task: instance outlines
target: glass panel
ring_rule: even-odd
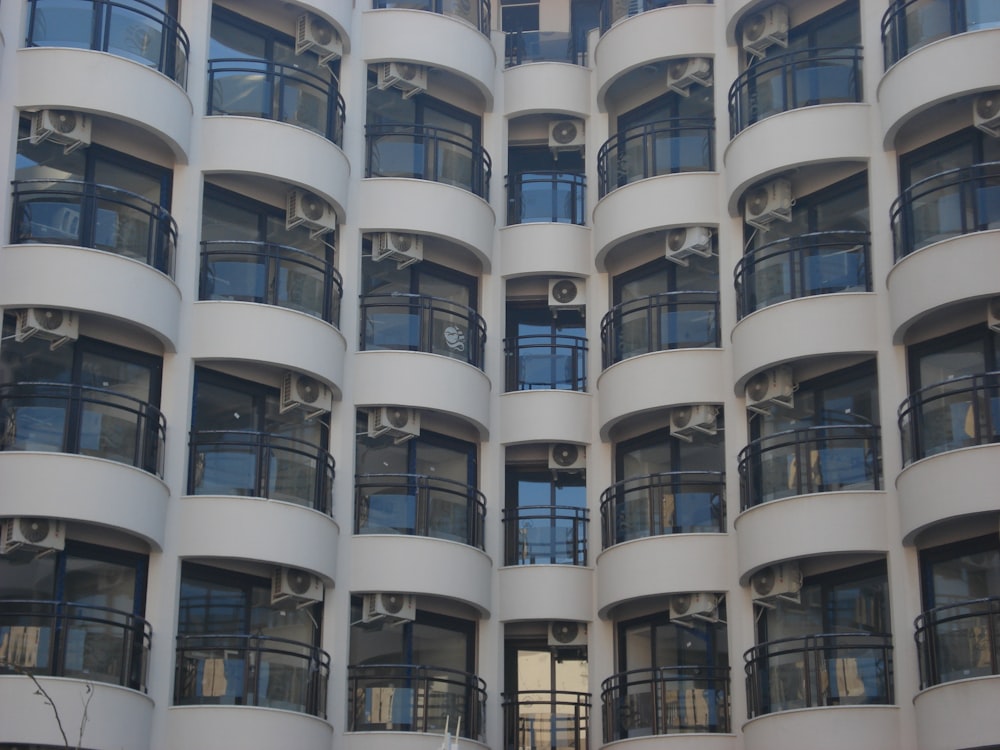
[[[162,36],[164,29],[162,19],[155,14],[151,16],[148,9],[140,5],[135,5],[136,10],[110,5],[106,5],[110,18],[106,45],[107,51],[153,67],[158,67],[164,53]]]
[[[31,30],[33,43],[37,45],[81,48],[88,49],[92,47],[92,36],[94,25],[94,15],[101,6],[93,3],[76,0],[50,0],[35,5],[35,20]]]

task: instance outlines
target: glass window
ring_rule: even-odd
[[[561,389],[566,390],[586,390],[586,363],[587,343],[583,312],[579,310],[560,310],[556,316],[546,304],[509,304],[507,309],[506,350],[508,361],[507,390]]]
[[[544,467],[508,466],[506,474],[506,495],[505,528],[508,539],[507,564],[587,564],[586,532],[586,479],[584,471],[554,471]]]

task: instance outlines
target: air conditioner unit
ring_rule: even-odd
[[[556,443],[549,446],[548,468],[554,470],[581,470],[586,468],[586,450],[584,446],[568,443]]]
[[[748,379],[745,390],[747,408],[755,413],[768,414],[774,404],[787,408],[792,408],[794,401],[794,393],[795,387],[792,369],[786,366],[782,366],[761,372]]]
[[[745,196],[745,223],[762,230],[766,230],[774,220],[791,221],[792,197],[790,182],[786,179],[779,178],[750,189]]]
[[[368,437],[375,438],[387,434],[393,437],[396,445],[420,435],[420,414],[417,410],[394,406],[371,407],[368,412]]]
[[[688,266],[687,258],[692,255],[696,255],[707,258],[712,256],[712,231],[709,227],[697,226],[679,227],[667,231],[665,255],[666,259],[683,266]]]
[[[587,629],[586,624],[572,621],[556,621],[549,624],[548,633],[548,645],[554,648],[587,646]]]
[[[0,554],[8,554],[20,549],[36,550],[40,551],[61,550],[65,548],[65,526],[62,521],[46,518],[24,517],[2,519],[0,530]]]
[[[342,41],[338,32],[329,22],[315,15],[307,13],[297,17],[296,30],[295,55],[300,55],[308,51],[314,52],[318,56],[320,65],[341,58],[343,53]]]
[[[1000,333],[1000,297],[994,297],[989,300],[987,306],[987,324],[990,329],[995,332]]]
[[[303,224],[311,230],[310,236],[314,238],[326,232],[337,229],[337,218],[333,207],[323,199],[311,192],[299,189],[291,189],[286,196],[286,231]]]
[[[378,234],[374,239],[372,251],[372,259],[377,262],[387,259],[396,260],[398,270],[402,269],[423,259],[423,238],[419,235],[410,233],[384,232]]]
[[[717,432],[717,422],[718,408],[712,405],[700,404],[676,407],[670,412],[670,434],[687,442],[692,442],[696,433],[714,436]]]
[[[669,615],[671,620],[681,624],[697,619],[709,622],[718,622],[718,596],[713,593],[696,592],[690,593],[675,594],[670,597],[669,604]]]
[[[789,25],[788,10],[785,5],[775,4],[748,15],[743,24],[742,35],[742,43],[745,51],[757,57],[763,57],[768,47],[776,44],[782,47],[787,47]]]
[[[321,579],[314,575],[305,571],[293,568],[278,567],[272,575],[271,605],[292,601],[299,606],[305,606],[323,600],[324,587]]]
[[[994,91],[978,95],[973,102],[973,124],[979,129],[993,137],[1000,137],[1000,91]]]
[[[803,582],[802,573],[797,563],[791,562],[769,566],[755,573],[751,578],[752,595],[756,602],[765,605],[779,598],[795,602],[800,601],[800,592]]]
[[[280,399],[279,412],[283,414],[297,408],[302,408],[308,411],[307,419],[332,410],[333,395],[330,389],[324,384],[312,377],[294,372],[289,371],[284,373],[282,380]]]
[[[403,90],[403,98],[407,99],[427,89],[427,67],[413,63],[392,61],[378,64],[378,74],[377,89],[383,90],[393,87]]]
[[[549,127],[548,143],[550,149],[557,154],[559,151],[578,150],[582,149],[585,144],[584,120],[579,119],[550,120]]]
[[[30,141],[33,145],[47,140],[64,145],[64,153],[69,153],[83,146],[89,146],[91,142],[91,119],[86,115],[70,110],[42,110],[35,113],[32,118],[30,137]]]
[[[54,350],[68,341],[77,340],[79,333],[79,325],[77,313],[55,308],[27,308],[18,311],[16,316],[15,341],[22,342],[34,336],[50,341],[50,349]]]
[[[560,309],[584,309],[585,303],[584,284],[583,280],[568,278],[561,279],[550,279],[548,285],[548,307],[554,311]]]
[[[381,592],[365,594],[363,601],[363,612],[362,616],[363,622],[373,622],[383,620],[401,622],[414,620],[416,616],[416,596]]]
[[[691,87],[696,84],[711,86],[713,81],[712,74],[712,59],[703,57],[691,57],[671,60],[667,66],[667,84],[668,88],[685,97],[689,96]]]

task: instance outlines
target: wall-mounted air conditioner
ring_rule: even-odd
[[[68,341],[76,340],[79,335],[79,323],[77,313],[55,308],[26,308],[17,311],[15,329],[15,340],[21,342],[36,336],[41,339],[50,341],[50,349],[54,350]]]
[[[766,230],[775,220],[791,221],[792,213],[792,196],[790,183],[787,179],[779,178],[750,189],[745,195],[745,223],[762,230]]]
[[[3,519],[0,523],[0,554],[6,554],[23,549],[42,551],[62,550],[65,546],[65,527],[64,522],[54,519],[30,517],[16,517]]]
[[[333,398],[332,391],[324,384],[312,377],[294,372],[288,371],[283,374],[281,389],[279,410],[282,414],[297,408],[302,408],[308,412],[307,419],[318,415],[332,410]]]
[[[586,451],[585,446],[568,443],[556,443],[549,446],[548,468],[554,470],[581,470],[586,468]]]
[[[64,145],[64,153],[69,153],[81,147],[91,145],[91,121],[89,116],[70,110],[51,110],[47,109],[34,113],[31,124],[30,141],[33,145],[47,140]]]
[[[978,95],[973,102],[973,122],[975,127],[993,137],[1000,138],[1000,91],[994,91]]]
[[[583,279],[563,278],[561,279],[550,279],[548,283],[548,306],[554,311],[561,309],[575,309],[582,310],[585,306],[584,283]]]
[[[745,51],[757,57],[765,56],[767,48],[773,45],[787,47],[789,26],[788,10],[786,6],[781,4],[775,4],[749,14],[743,22],[742,35],[742,44]]]
[[[987,304],[987,324],[990,329],[995,332],[1000,333],[1000,297],[992,297]]]
[[[372,251],[372,259],[377,262],[388,259],[396,261],[398,269],[402,269],[423,259],[423,239],[419,234],[392,232],[377,233],[373,240]]]
[[[792,368],[785,366],[780,366],[775,368],[763,371],[750,378],[745,387],[746,405],[749,410],[762,414],[770,413],[771,407],[776,405],[788,408],[793,408],[795,384]]]
[[[290,189],[286,196],[286,229],[291,229],[300,225],[304,225],[310,229],[310,234],[314,238],[326,232],[335,230],[337,226],[337,219],[336,214],[332,206],[320,197],[309,191],[298,189]]]
[[[767,606],[779,598],[795,602],[800,601],[800,592],[803,582],[801,570],[798,564],[793,562],[787,562],[781,564],[771,565],[755,573],[751,578],[752,595],[755,602]]]
[[[382,90],[394,87],[403,91],[403,98],[407,99],[417,94],[427,90],[427,66],[406,62],[392,61],[378,64],[378,72],[377,89]]]
[[[688,256],[695,255],[708,258],[712,256],[712,229],[702,226],[691,226],[689,227],[677,227],[667,231],[665,253],[666,259],[683,266],[688,266]]]
[[[585,146],[585,139],[584,120],[571,118],[549,121],[548,140],[549,148],[557,154],[561,151],[580,150]]]
[[[298,606],[304,606],[323,600],[324,587],[321,579],[314,575],[302,570],[286,567],[279,567],[272,573],[271,605],[293,602]]]
[[[380,621],[401,622],[414,620],[416,616],[416,596],[397,593],[378,592],[365,594],[363,600],[363,612],[362,616],[363,622],[375,622]]]
[[[313,14],[307,13],[298,16],[296,30],[295,55],[300,55],[308,51],[315,53],[318,57],[321,65],[340,58],[343,53],[342,41],[338,32],[329,22]]]
[[[670,412],[670,431],[671,435],[687,442],[692,442],[696,434],[715,435],[717,431],[717,423],[718,407],[704,404],[675,407]]]
[[[554,621],[549,624],[548,633],[548,646],[557,648],[566,647],[579,647],[587,645],[587,627],[585,623],[570,621]]]
[[[394,438],[394,442],[399,444],[420,435],[420,414],[418,410],[395,406],[379,406],[368,409],[368,437],[375,438],[385,435],[389,435]]]
[[[696,619],[709,622],[715,622],[719,621],[718,612],[718,606],[719,598],[717,594],[701,592],[673,594],[669,601],[669,615],[671,620],[680,624],[688,623]]]
[[[712,72],[712,59],[704,57],[677,58],[667,63],[667,84],[668,88],[685,97],[689,96],[691,87],[696,84],[711,86],[713,81]]]

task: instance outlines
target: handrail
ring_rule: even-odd
[[[572,32],[527,30],[519,31],[505,32],[505,67],[508,68],[535,62],[555,62],[586,65],[586,50],[577,51],[575,38]]]
[[[329,260],[294,247],[267,242],[239,240],[203,241],[199,296],[203,300],[230,300],[247,301],[283,307],[307,313],[339,327],[343,285],[342,275]]]
[[[918,651],[920,670],[920,689],[961,679],[1000,674],[1000,596],[980,598],[939,606],[920,614],[914,621],[914,636]]]
[[[208,92],[207,115],[239,115],[264,118],[300,126],[316,132],[340,147],[343,143],[343,129],[346,113],[346,105],[338,89],[338,82],[332,74],[327,78],[296,66],[284,64],[265,59],[217,58],[208,61]],[[231,78],[237,79],[236,86],[227,89]]]
[[[521,690],[503,694],[501,704],[503,712],[505,729],[505,748],[524,748],[547,747],[569,750],[586,750],[589,745],[591,698],[589,693],[561,690]]]
[[[665,7],[698,3],[691,0],[603,0],[600,9],[600,32],[603,36],[614,24],[623,19],[649,11]],[[712,4],[714,0],[700,0],[704,4]]]
[[[0,438],[0,451],[35,451],[68,453],[96,457],[132,466],[162,478],[166,420],[155,405],[111,389],[68,383],[38,381],[0,384],[0,417],[3,423]]]
[[[332,513],[332,493],[335,465],[332,455],[321,446],[305,440],[267,432],[246,430],[193,430],[190,434],[188,484],[188,495],[227,495],[259,497],[288,502],[314,509],[328,515]]]
[[[589,511],[585,508],[548,505],[522,505],[515,508],[505,509],[503,513],[506,540],[505,565],[551,564],[588,565],[588,537]]]
[[[725,498],[725,474],[717,471],[675,471],[649,474],[620,480],[602,492],[600,506],[603,549],[634,539],[681,533],[723,533],[726,529]]]
[[[354,534],[400,534],[452,540],[484,550],[486,503],[485,495],[474,486],[448,479],[420,474],[372,474],[357,474],[355,481]]]
[[[488,37],[491,29],[491,8],[489,0],[459,0],[452,2],[445,0],[373,0],[373,9],[402,9],[426,11],[459,19],[468,22],[482,33]]]
[[[568,390],[582,392],[587,388],[587,364],[588,341],[586,337],[556,333],[525,335],[504,339],[506,366],[505,391],[512,391],[546,389]]]
[[[74,245],[102,250],[142,262],[172,277],[178,229],[176,223],[166,209],[138,194],[111,186],[78,180],[29,179],[13,181],[11,244],[36,242]]]
[[[782,301],[832,293],[861,291],[869,292],[873,291],[870,264],[870,233],[866,231],[843,231],[835,230],[809,233],[777,240],[749,250],[737,263],[734,272],[734,283],[737,294],[738,318]]]
[[[326,718],[326,698],[330,667],[330,655],[316,646],[285,638],[252,634],[178,634],[176,648],[174,705],[242,705],[284,709]]]
[[[28,0],[26,47],[52,46],[82,48],[109,53],[148,65],[185,87],[190,46],[187,35],[174,18],[160,8],[144,0],[128,0],[128,3],[109,0],[51,0],[32,0]],[[67,7],[67,2],[78,3],[79,11]],[[69,34],[68,38],[57,36],[62,33]],[[81,17],[81,11],[90,17]]]
[[[731,85],[728,95],[731,139],[748,126],[773,115],[806,106],[843,102],[861,102],[863,97],[862,74],[863,47],[857,46],[810,48],[779,54],[772,54],[751,64]]]
[[[965,10],[966,0],[893,0],[883,15],[881,22],[881,34],[884,57],[884,66],[886,70],[910,53],[934,41],[981,28],[995,28],[1000,26],[1000,16],[994,3],[979,3],[980,12],[985,15],[987,4],[995,14],[992,18],[984,18],[981,24],[970,24]],[[910,21],[910,10],[916,18],[916,23]],[[910,34],[921,33],[918,37],[911,39]]]
[[[586,175],[557,170],[526,170],[525,172],[509,174],[507,178],[507,225],[541,222],[564,223],[583,226],[586,222],[586,204],[585,199]]]
[[[117,685],[145,692],[152,630],[150,623],[137,614],[102,606],[55,600],[0,599],[0,629],[4,634],[4,661],[19,669],[29,670],[31,674],[72,678]],[[0,665],[0,674],[18,670]]]

